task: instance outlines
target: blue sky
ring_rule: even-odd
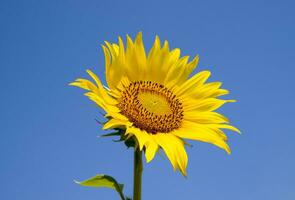
[[[180,47],[184,55],[201,55],[198,70],[212,70],[211,81],[223,81],[226,88],[232,91],[228,98],[238,99],[237,103],[225,105],[220,111],[231,119],[231,122],[242,130],[242,135],[227,131],[233,155],[228,156],[225,152],[211,145],[192,141],[193,147],[187,149],[189,155],[188,178],[183,178],[179,172],[174,173],[167,159],[161,153],[148,165],[144,164],[143,187],[143,199],[152,199],[253,200],[257,199],[278,200],[295,200],[295,162],[293,153],[295,149],[294,107],[295,89],[294,79],[295,27],[294,2],[290,1],[172,1],[76,1],[16,1],[1,0],[0,5],[0,69],[2,90],[1,94],[0,115],[1,124],[0,155],[1,160],[0,169],[0,199],[23,200],[41,199],[46,200],[70,200],[118,199],[117,194],[109,189],[84,188],[73,183],[73,179],[85,179],[98,173],[105,173],[116,177],[119,182],[125,183],[125,193],[132,194],[132,150],[126,150],[123,144],[112,142],[110,138],[102,139],[96,137],[102,133],[101,129],[94,120],[99,116],[98,108],[82,95],[82,91],[66,85],[77,77],[86,77],[85,69],[89,68],[93,70],[104,80],[104,59],[100,45],[105,40],[116,42],[118,36],[130,34],[133,38],[138,31],[143,31],[144,42],[149,48],[157,33],[162,39],[168,39],[172,47]]]

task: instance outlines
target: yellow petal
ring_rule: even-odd
[[[199,56],[197,55],[190,63],[186,64],[185,69],[183,73],[178,82],[178,84],[180,84],[184,82],[188,79],[189,76],[193,71],[196,67],[199,61]]]
[[[234,102],[234,100],[224,100],[213,98],[211,98],[200,100],[193,99],[187,98],[183,99],[182,98],[183,107],[185,111],[191,111],[206,112],[213,111],[217,109],[223,105],[228,102]]]
[[[166,76],[165,81],[165,85],[170,88],[173,88],[173,86],[177,85],[180,80],[184,80],[185,73],[188,60],[189,60],[189,56],[183,56],[176,62],[174,66],[171,67]]]
[[[228,94],[229,92],[228,90],[222,89],[220,88],[222,84],[221,82],[210,82],[212,83],[207,83],[202,85],[194,90],[189,90],[191,91],[186,93],[187,96],[191,96],[192,98],[197,99],[213,98]]]
[[[196,74],[191,78],[187,80],[184,84],[179,87],[179,90],[174,91],[176,95],[180,96],[181,95],[186,94],[184,93],[191,91],[189,90],[194,90],[201,85],[205,83],[205,82],[209,77],[211,73],[212,72],[207,71],[203,71]]]
[[[111,56],[109,51],[106,46],[102,45],[103,50],[105,58],[105,68],[108,69],[110,67],[111,63]]]
[[[108,95],[107,91],[104,88],[101,82],[97,76],[90,70],[87,70],[87,73],[93,78],[97,85],[98,89],[98,95],[102,98],[109,104],[116,105],[117,103],[117,101]]]
[[[100,107],[108,113],[116,113],[120,112],[118,108],[117,107],[106,103],[100,96],[95,93],[91,92],[88,92],[84,94],[86,96],[91,100],[94,102]]]
[[[153,81],[154,82],[163,84],[168,72],[171,68],[174,68],[174,65],[177,63],[179,55],[180,54],[179,49],[175,51],[170,52],[169,47],[168,41],[165,41],[163,46],[161,49],[161,44],[160,40],[158,36],[156,36],[154,44],[149,53],[147,61],[147,74],[145,78],[147,80]]]
[[[163,150],[168,158],[174,169],[174,170],[179,169],[184,176],[186,176],[186,169],[188,160],[186,152],[184,146],[184,142],[180,139],[171,134],[163,133],[158,133],[154,135],[152,135],[155,140]]]
[[[96,94],[92,92],[88,92],[88,93],[83,94],[88,97],[88,98],[94,102],[100,107],[107,112],[108,111],[108,107],[104,100]]]
[[[84,79],[76,79],[75,82],[70,83],[69,85],[79,87],[86,90],[91,91],[97,91],[98,89],[91,81]]]
[[[210,82],[212,83],[207,83],[202,85],[196,89],[194,90],[192,90],[188,93],[187,94],[188,96],[191,95],[195,98],[199,99],[211,97],[212,95],[213,94],[219,89],[222,84],[221,82]]]
[[[172,132],[175,135],[182,138],[196,140],[208,143],[210,143],[219,147],[223,149],[229,154],[230,154],[230,149],[226,142],[223,139],[217,132],[211,129],[206,126],[186,121],[183,121],[183,123],[182,128],[179,129]]]
[[[119,50],[118,59],[120,59],[120,62],[123,63],[125,62],[125,50],[123,42],[121,37],[119,37],[118,41],[119,39]]]
[[[123,128],[123,130],[126,126],[130,125],[130,122],[128,121],[126,121],[118,119],[110,119],[109,121],[104,124],[103,128],[104,130],[109,129],[119,128]]]
[[[145,131],[139,129],[133,126],[128,126],[126,130],[126,134],[133,135],[134,135],[139,145],[140,150],[142,150],[145,144],[151,140],[150,135]]]
[[[144,46],[142,39],[142,32],[139,32],[136,37],[134,44],[134,46],[137,57],[138,66],[142,68],[143,71],[145,71],[146,65],[146,56]]]
[[[212,98],[217,97],[224,95],[229,94],[229,91],[225,89],[219,89],[209,95],[208,98]]]
[[[126,61],[125,67],[126,69],[126,76],[132,81],[137,81],[144,80],[144,78],[147,72],[146,61],[146,59],[144,47],[142,41],[142,36],[137,36],[137,37],[133,44],[133,42],[129,36],[127,36],[127,42]]]
[[[112,58],[116,58],[118,54],[118,46],[115,46],[106,41],[105,42],[105,43],[108,48],[108,49],[110,52]]]
[[[225,123],[229,123],[229,120],[224,116],[218,113],[214,112],[198,112],[190,111],[186,112],[185,110],[184,115],[184,119],[190,121],[202,124],[206,124]]]
[[[113,112],[109,112],[104,116],[108,118],[113,118],[123,121],[129,121],[127,117],[121,114],[119,110],[119,112],[117,112],[114,110],[111,111]]]
[[[118,57],[119,55],[119,46],[117,44],[113,43],[112,46],[113,49],[115,53],[115,56],[113,57]]]
[[[120,47],[116,44],[111,44],[107,42],[105,42],[106,45],[111,56],[111,60],[109,65],[106,65],[106,80],[108,85],[110,89],[116,88],[116,86],[121,78],[125,73],[124,69],[125,64],[124,53],[124,47],[122,47],[123,44],[121,43],[121,47]]]
[[[147,62],[147,73],[145,78],[148,80],[155,82],[158,82],[160,78],[161,75],[159,73],[161,65],[161,63],[160,63],[163,58],[162,56],[160,40],[158,36],[156,36],[153,46],[150,51],[148,55]]]
[[[116,105],[117,103],[117,101],[109,96],[103,87],[100,81],[93,73],[89,71],[89,72],[94,79],[97,84],[98,85],[94,85],[91,81],[84,79],[76,79],[75,82],[70,83],[70,85],[79,87],[86,90],[90,91],[92,92],[86,93],[86,97],[87,96],[101,107],[104,108],[108,106],[109,105]]]
[[[145,155],[147,163],[148,163],[153,159],[155,155],[158,150],[159,146],[158,145],[152,138],[151,136],[151,140],[147,142],[148,143],[144,146],[146,147],[145,150]]]
[[[227,124],[216,124],[213,126],[215,126],[221,129],[226,129],[234,131],[238,133],[241,133],[241,131],[237,128],[231,125]]]

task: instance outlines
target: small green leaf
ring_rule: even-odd
[[[104,187],[114,189],[118,192],[121,198],[121,200],[125,200],[123,193],[123,184],[119,184],[113,177],[107,175],[101,174],[99,174],[95,176],[88,179],[84,181],[78,182],[80,181],[74,181],[78,184],[83,186],[94,187]]]

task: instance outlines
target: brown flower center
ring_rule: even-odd
[[[129,84],[122,93],[118,106],[122,114],[126,116],[136,127],[146,131],[149,133],[155,134],[159,132],[166,133],[171,131],[180,127],[181,122],[183,118],[183,111],[181,103],[172,92],[160,84],[154,83],[150,81],[136,81]]]

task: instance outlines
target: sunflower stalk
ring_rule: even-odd
[[[141,192],[142,174],[143,169],[142,158],[142,153],[139,148],[135,148],[134,153],[134,181],[133,200],[141,200]]]

